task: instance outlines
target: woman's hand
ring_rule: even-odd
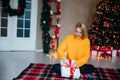
[[[66,59],[63,59],[63,63],[68,63],[68,59],[64,58]]]
[[[77,67],[77,63],[75,62],[73,62],[72,65],[72,67]]]

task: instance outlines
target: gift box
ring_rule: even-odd
[[[98,51],[96,50],[92,50],[91,56],[92,55],[93,56],[97,56]]]
[[[120,50],[119,48],[117,56],[120,57]]]
[[[115,48],[112,52],[112,57],[120,57],[120,50],[116,49]]]
[[[101,47],[94,45],[96,46],[92,46],[91,51],[91,55],[94,56],[98,56],[99,52],[99,48]]]
[[[100,48],[101,53],[101,57],[107,59],[111,59],[112,58],[112,54],[113,48],[111,46],[107,46],[107,47],[104,46]]]
[[[112,57],[116,57],[117,55],[117,50],[113,50],[112,53]]]
[[[76,62],[74,61],[76,60],[70,60],[66,59],[65,61],[63,60],[61,60],[60,64],[61,62],[61,76],[63,77],[67,77],[72,78],[79,79],[81,74],[79,68],[80,67],[75,66],[77,67],[72,67],[72,63]]]

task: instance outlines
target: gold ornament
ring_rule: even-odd
[[[53,49],[52,49],[48,52],[50,53],[46,55],[51,59],[49,60],[52,60],[58,59],[57,51]]]

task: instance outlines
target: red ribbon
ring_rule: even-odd
[[[103,47],[102,46],[101,51],[105,53],[108,51],[112,51],[112,47],[108,46],[110,47]]]
[[[72,60],[68,60],[69,62],[70,63],[65,63],[61,66],[65,66],[66,68],[70,68],[70,78],[73,78],[75,70],[77,67],[76,65],[76,67],[72,67]]]

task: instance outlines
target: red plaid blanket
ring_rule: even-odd
[[[53,66],[52,64],[41,64],[31,63],[26,69],[22,71],[20,75],[17,75],[19,76],[13,79],[14,80],[73,80],[69,78],[64,78],[62,77],[58,74],[51,70]],[[120,80],[120,69],[116,69],[102,68],[95,68],[95,70],[92,74],[92,78],[90,80]],[[89,80],[88,78],[84,73],[83,75],[82,73],[81,78],[80,80],[84,80],[83,79],[85,80],[87,79]]]

